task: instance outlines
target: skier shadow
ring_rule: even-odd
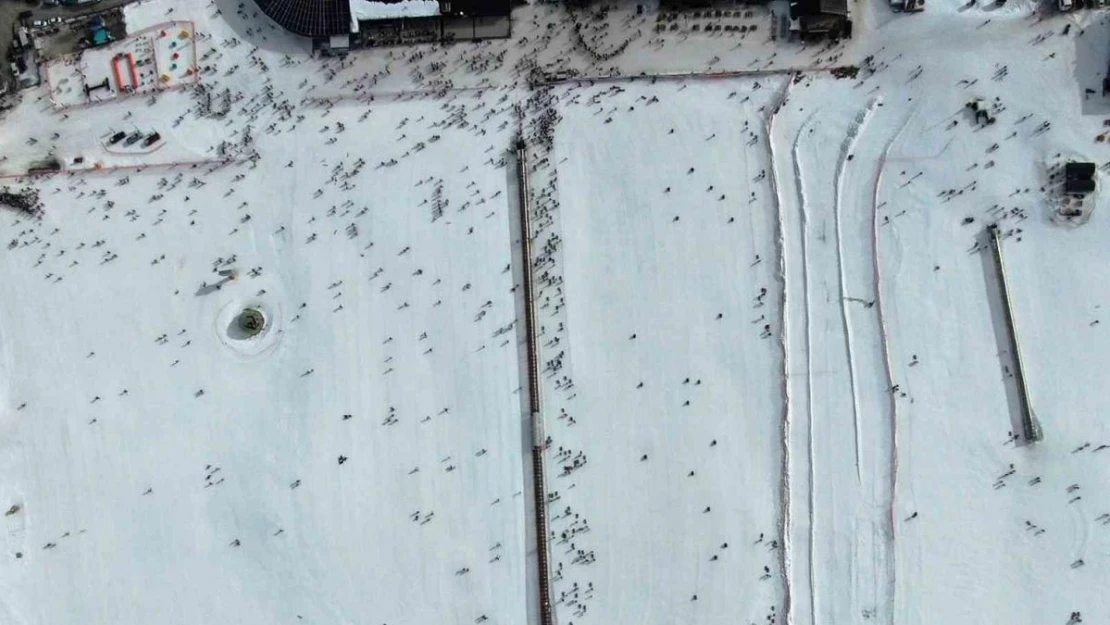
[[[1016,376],[1016,356],[1013,351],[1006,318],[1005,304],[1002,297],[1001,269],[996,262],[991,247],[991,235],[985,227],[977,238],[978,252],[982,265],[987,297],[994,334],[1001,373],[1005,389],[1011,425],[1010,434],[1014,439],[1017,446],[1024,446],[1034,442],[1025,440],[1021,398]]]
[[[204,282],[197,290],[194,295],[198,297],[202,297],[213,293],[222,289],[223,286],[235,279],[233,275],[228,275],[223,277],[218,282],[212,283]]]

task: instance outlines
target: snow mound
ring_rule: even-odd
[[[271,354],[278,345],[283,333],[283,315],[280,303],[264,296],[248,298],[234,291],[228,294],[215,318],[213,329],[221,343],[240,359],[249,361],[259,359]],[[262,314],[264,322],[260,331],[252,333],[241,327],[241,315],[248,310],[254,310]]]

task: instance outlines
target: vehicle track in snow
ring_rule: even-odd
[[[888,445],[890,418],[882,403],[889,400],[887,367],[880,345],[882,333],[873,303],[848,294],[875,289],[873,252],[866,249],[873,246],[871,227],[875,184],[880,172],[875,166],[884,150],[886,137],[862,138],[882,105],[882,98],[872,98],[856,115],[848,129],[843,143],[836,180],[834,217],[837,240],[837,264],[840,286],[840,308],[857,437],[858,527],[853,559],[869,563],[870,569],[861,566],[858,570],[870,573],[859,588],[864,592],[854,607],[866,617],[888,625],[894,624],[892,596],[894,592],[893,529],[888,508],[891,495],[889,478],[891,450]],[[868,309],[849,309],[848,302],[864,303]],[[855,256],[844,254],[846,249],[859,249],[862,253]]]
[[[890,478],[890,501],[888,515],[889,536],[892,544],[888,561],[890,590],[889,595],[890,608],[888,612],[892,621],[896,603],[897,580],[896,576],[897,570],[896,528],[895,517],[897,502],[898,451],[898,417],[897,398],[893,388],[893,372],[890,355],[889,336],[884,310],[884,301],[882,291],[882,273],[878,238],[879,218],[879,196],[886,165],[891,149],[915,114],[911,113],[887,143],[879,160],[872,196],[872,222],[871,226],[872,244],[872,263],[874,283],[875,302],[889,405],[891,446],[889,474]]]
[[[862,483],[861,453],[862,449],[860,422],[860,405],[851,327],[848,320],[846,282],[841,216],[843,183],[846,163],[860,135],[864,130],[875,109],[881,102],[881,98],[871,99],[866,108],[857,115],[841,147],[838,159],[834,193],[834,219],[836,239],[836,255],[839,280],[840,308],[848,366],[849,382],[852,399],[855,442],[855,460],[857,483]]]

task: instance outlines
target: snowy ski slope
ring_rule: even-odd
[[[562,571],[555,586],[564,618],[585,617],[584,622],[682,622],[719,623],[762,619],[782,603],[782,566],[777,541],[782,525],[782,360],[777,340],[779,302],[773,296],[775,223],[760,109],[775,97],[776,89],[730,84],[673,82],[649,91],[611,87],[569,89],[559,94],[562,119],[551,156],[559,194],[540,212],[558,210],[560,245],[543,236],[546,246],[561,248],[562,272],[540,294],[545,344],[548,432],[557,441],[551,463],[552,514],[555,561]],[[574,600],[574,584],[596,590]],[[597,566],[581,552],[597,553]]]
[[[53,110],[42,86],[0,122],[0,184],[39,191],[42,220],[0,211],[0,510],[0,624],[230,623],[513,624],[538,622],[532,496],[546,498],[557,624],[759,624],[1098,623],[1110,619],[1110,504],[1102,487],[1110,477],[1104,382],[1110,339],[1101,326],[1107,269],[1105,100],[1098,93],[1110,49],[1110,22],[1098,11],[1065,15],[1015,0],[1000,9],[939,1],[922,15],[893,15],[881,1],[854,4],[857,37],[837,47],[770,41],[768,13],[755,11],[756,34],[655,33],[654,10],[622,5],[597,20],[543,3],[516,9],[512,40],[357,52],[344,60],[310,59],[308,42],[283,34],[247,4],[151,1],[127,7],[131,32],[171,19],[195,20],[203,90],[169,92],[67,112]],[[999,223],[1032,402],[1045,436],[1036,446],[1019,441],[1013,365],[984,227]],[[547,493],[533,494],[520,283],[525,264],[536,280]],[[1071,158],[1101,166],[1084,224],[1062,221],[1052,168]],[[513,147],[519,135],[528,150],[533,256],[522,264]],[[165,144],[150,155],[112,151],[103,140],[115,130],[159,131]],[[232,322],[245,306],[261,309],[269,322],[260,338],[242,339]],[[52,153],[75,173],[21,180],[17,174]],[[975,97],[994,108],[997,123],[979,128],[964,105]],[[531,85],[537,70],[608,78]],[[856,77],[784,70],[858,64]],[[573,36],[574,19],[581,23],[593,56]],[[643,78],[639,73],[730,75]]]
[[[524,520],[518,359],[512,330],[515,317],[505,168],[498,157],[484,164],[467,157],[509,140],[496,126],[506,107],[472,130],[432,128],[480,117],[467,107],[492,108],[493,95],[443,107],[441,101],[380,105],[373,113],[384,132],[363,135],[353,144],[332,143],[339,123],[352,135],[364,107],[338,105],[320,122],[257,140],[275,169],[247,165],[42,180],[51,210],[41,224],[5,222],[20,243],[4,254],[3,357],[5,504],[22,506],[4,534],[4,552],[25,554],[3,567],[5,623],[288,621],[299,615],[315,621],[470,622],[483,615],[502,623],[524,620]],[[264,310],[270,327],[259,341],[236,340],[229,328],[236,312],[248,304]],[[237,268],[239,277],[214,291],[218,268]],[[435,218],[437,196],[450,203]]]

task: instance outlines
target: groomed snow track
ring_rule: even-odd
[[[793,625],[793,579],[791,534],[791,474],[792,466],[790,452],[791,425],[790,358],[788,345],[787,280],[785,250],[785,229],[779,175],[776,165],[773,133],[776,117],[788,98],[795,79],[791,75],[785,82],[766,116],[764,133],[769,163],[769,178],[776,213],[775,226],[775,247],[778,264],[776,279],[780,287],[781,299],[778,323],[782,329],[780,341],[783,367],[781,382],[781,390],[783,402],[782,419],[782,495],[781,532],[783,543],[783,556],[780,567],[784,582],[784,622],[788,625]]]

